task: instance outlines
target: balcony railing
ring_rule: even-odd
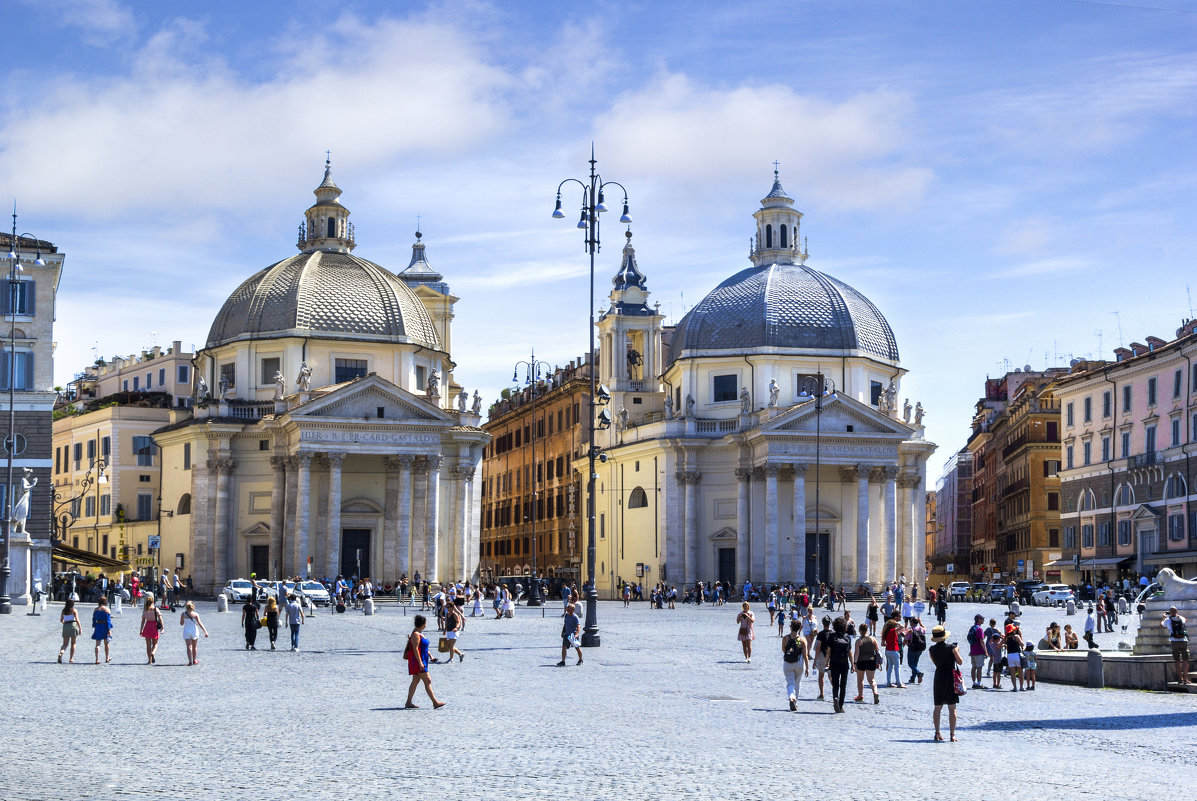
[[[1143,454],[1133,455],[1128,458],[1128,468],[1135,468],[1151,466],[1157,464],[1159,454],[1156,452],[1149,452]]]

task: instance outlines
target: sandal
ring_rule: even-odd
[[[944,739],[940,733],[936,733],[934,736],[934,741],[940,742],[944,741]]]
[[[413,703],[406,703],[404,708],[407,709],[415,709],[419,708],[419,706]]]

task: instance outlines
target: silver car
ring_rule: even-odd
[[[252,585],[250,581],[243,579],[231,579],[226,583],[225,587],[222,591],[229,603],[243,603],[250,597],[252,590]]]

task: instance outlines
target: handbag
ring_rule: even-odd
[[[258,624],[258,628],[264,627],[268,625],[267,618],[264,616],[259,619]]]
[[[438,643],[438,653],[446,653],[450,652],[452,647],[448,638],[446,637],[440,637]]]
[[[958,696],[962,696],[966,694],[962,673],[958,668],[953,668],[953,692]]]
[[[164,625],[160,614],[156,614],[156,626],[158,631],[163,631]]]

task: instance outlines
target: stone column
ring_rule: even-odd
[[[749,572],[750,484],[752,472],[750,468],[737,468],[735,472],[738,490],[737,499],[737,536],[736,559],[736,583],[742,586],[743,582],[748,579]]]
[[[676,583],[684,581],[685,570],[684,539],[684,514],[683,503],[684,491],[683,472],[679,469],[675,474],[666,477],[665,500],[665,553],[666,581]]]
[[[398,561],[397,567],[398,571],[392,578],[396,579],[405,575],[411,578],[412,552],[411,544],[412,488],[412,469],[414,458],[408,454],[396,457],[399,463],[398,514],[396,537]]]
[[[230,457],[217,457],[209,460],[210,467],[216,471],[217,483],[214,528],[214,549],[213,558],[214,572],[213,583],[217,589],[222,588],[231,576],[230,515],[230,478],[236,464]]]
[[[292,455],[287,457],[286,464],[286,498],[281,561],[279,567],[281,574],[273,578],[279,579],[294,575],[297,569],[294,559],[296,520],[298,506],[297,502],[298,484],[298,456]]]
[[[297,574],[304,578],[307,574],[306,565],[310,550],[309,538],[311,469],[312,453],[303,452],[296,455],[297,465],[296,504],[292,574]]]
[[[856,467],[839,467],[841,508],[842,514],[833,549],[839,556],[838,583],[846,587],[853,587],[865,577],[856,575],[856,548],[855,525],[856,505],[851,502],[851,494],[855,493],[858,474]],[[831,582],[831,576],[826,579]]]
[[[440,534],[439,519],[440,511],[438,499],[442,458],[439,454],[428,457],[428,485],[426,497],[426,537],[425,576],[430,582],[440,579]]]
[[[382,532],[380,532],[381,559],[383,578],[390,578],[392,572],[396,570],[398,563],[398,539],[397,534],[399,514],[399,472],[400,464],[396,456],[388,456],[384,458],[385,474],[384,509]],[[398,579],[397,571],[393,578]]]
[[[918,478],[907,471],[898,476],[898,559],[897,568],[899,576],[906,575],[908,583],[918,581],[913,568],[914,558],[914,494]]]
[[[686,471],[678,477],[685,487],[685,521],[684,525],[685,583],[690,585],[697,580],[698,558],[698,503],[697,490],[701,477],[701,473],[696,471]]]
[[[857,464],[856,469],[856,475],[858,486],[856,548],[856,574],[855,583],[872,586],[873,578],[869,572],[871,552],[869,538],[869,478],[872,467],[866,464]]]
[[[190,522],[190,539],[193,580],[197,591],[206,594],[214,594],[222,588],[214,587],[213,541],[211,528],[213,499],[210,480],[212,469],[209,465],[212,460],[200,458],[199,447],[202,443],[206,448],[206,442],[198,440],[193,444],[197,452],[192,464],[191,489],[193,501],[193,510]],[[48,587],[49,578],[44,577]]]
[[[343,464],[347,454],[343,452],[332,452],[327,454],[329,465],[327,520],[322,551],[322,572],[324,576],[334,577],[339,572],[341,533],[342,477]]]
[[[793,516],[791,537],[793,550],[791,564],[791,581],[800,585],[806,581],[806,571],[808,566],[806,559],[806,510],[805,475],[808,465],[804,463],[798,463],[793,466]]]
[[[452,470],[454,481],[453,504],[451,517],[453,522],[452,536],[454,552],[452,556],[452,573],[449,580],[469,580],[470,576],[468,570],[470,543],[467,509],[469,502],[469,486],[475,470],[469,465],[457,465]],[[538,536],[543,536],[542,525],[538,529]]]
[[[766,480],[765,499],[765,582],[770,585],[778,583],[779,550],[779,531],[778,496],[777,479],[779,468],[777,464],[769,463],[764,466]]]
[[[896,580],[899,575],[897,566],[898,560],[898,546],[896,526],[897,522],[896,480],[899,471],[896,466],[886,466],[884,470],[883,501],[885,520],[884,524],[885,556],[886,560],[884,564],[885,572],[881,579],[887,582]]]
[[[916,495],[914,504],[916,512],[912,551],[914,555],[914,562],[913,569],[919,583],[923,584],[925,580],[925,536],[927,517],[927,513],[925,464],[921,464],[919,468],[918,483],[915,488]]]
[[[285,523],[286,485],[286,456],[271,456],[270,461],[272,472],[271,507],[270,520],[270,539],[268,565],[269,576],[260,578],[269,578],[278,576],[282,563],[283,531]]]
[[[411,520],[412,529],[411,536],[411,576],[413,580],[417,571],[423,580],[427,578],[427,507],[428,485],[428,457],[415,457],[412,467],[413,498]]]

